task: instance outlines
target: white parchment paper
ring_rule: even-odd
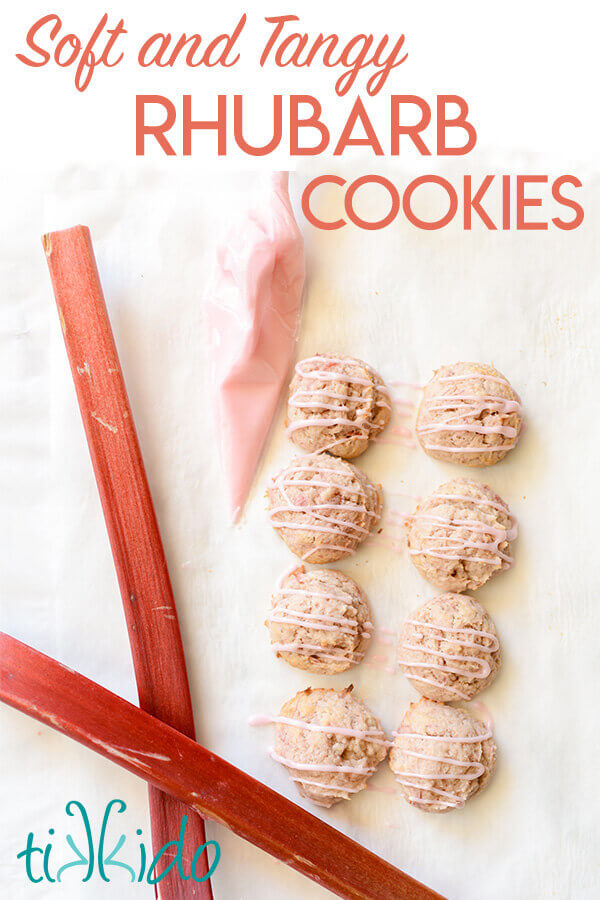
[[[498,772],[486,791],[460,811],[437,817],[411,809],[399,797],[373,789],[318,815],[454,900],[597,897],[598,795],[595,763],[600,735],[597,698],[600,564],[597,543],[599,421],[597,407],[600,278],[597,265],[599,178],[588,172],[583,196],[588,218],[577,232],[464,232],[459,226],[426,234],[399,222],[381,232],[306,230],[308,279],[298,356],[331,349],[364,358],[386,378],[423,383],[436,366],[460,360],[490,361],[506,374],[522,396],[529,426],[517,450],[495,468],[471,472],[431,460],[420,451],[378,443],[358,463],[389,492],[420,494],[459,474],[486,481],[508,501],[521,523],[514,568],[476,593],[495,618],[503,646],[502,674],[482,698],[493,714],[499,753]],[[269,730],[248,728],[249,715],[278,711],[283,701],[307,685],[354,686],[391,732],[415,693],[404,678],[364,664],[351,673],[327,679],[293,670],[272,656],[263,622],[271,587],[293,558],[266,521],[263,497],[267,477],[292,456],[279,413],[242,522],[234,529],[229,523],[211,419],[206,376],[202,297],[219,228],[244,204],[253,176],[198,174],[188,166],[165,174],[68,170],[17,221],[1,265],[11,298],[2,306],[3,422],[1,445],[2,557],[5,567],[0,626],[135,702],[136,692],[116,579],[39,240],[40,232],[82,222],[92,228],[98,262],[173,579],[189,668],[199,739],[216,752],[301,804],[284,771],[266,756]],[[0,756],[3,768],[0,831],[4,837],[0,882],[7,897],[115,897],[116,886],[65,878],[63,886],[26,884],[17,855],[29,830],[65,829],[64,804],[77,797],[98,817],[109,799],[120,796],[129,804],[124,831],[142,827],[149,843],[145,785],[95,755],[12,711],[0,708]],[[208,828],[223,850],[214,885],[216,898],[318,898],[325,892],[214,824]],[[403,555],[370,543],[341,565],[369,594],[377,627],[396,628],[411,609],[435,593]],[[548,161],[494,161],[493,171],[548,171]],[[130,885],[124,876],[118,896],[152,896],[152,888]],[[395,787],[385,763],[372,781],[374,788]],[[294,201],[312,173],[309,169],[292,179]],[[387,497],[388,508],[407,509],[407,499]],[[391,659],[391,648],[376,644],[370,653]],[[322,201],[333,215],[339,202],[333,195]]]

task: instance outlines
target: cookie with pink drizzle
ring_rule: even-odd
[[[379,764],[386,757],[389,745],[379,721],[359,699],[353,695],[351,686],[341,691],[330,689],[307,689],[298,693],[283,705],[279,715],[270,720],[276,724],[275,745],[270,751],[272,758],[286,767],[300,794],[320,806],[329,807],[362,791]]]
[[[390,756],[390,766],[405,798],[411,805],[427,812],[444,812],[464,806],[465,802],[483,789],[493,774],[496,762],[496,748],[490,727],[464,710],[426,699],[422,699],[409,706],[396,733]]]
[[[307,452],[327,451],[333,455],[348,459],[354,458],[363,453],[371,440],[379,434],[390,420],[392,407],[389,393],[379,375],[364,362],[338,354],[320,354],[300,361],[295,368],[295,373],[290,385],[286,421],[287,433],[291,440]]]
[[[471,700],[493,681],[499,669],[501,661],[500,646],[494,622],[478,601],[463,594],[445,593],[427,602],[414,611],[403,624],[398,645],[398,664],[411,683],[423,696],[436,701]]]
[[[272,605],[265,623],[269,629],[272,647],[277,655],[296,668],[327,675],[343,672],[361,661],[367,648],[373,626],[370,620],[370,610],[364,591],[350,578],[337,570],[317,569],[307,572],[304,566],[299,566],[279,579],[272,598]]]
[[[473,467],[490,466],[502,459],[517,444],[523,424],[521,401],[505,377],[492,366],[476,363],[461,362],[439,368],[424,389],[416,423],[416,434],[424,450],[431,456],[437,459]]]
[[[480,587],[494,574],[512,565],[511,543],[517,537],[517,524],[506,503],[485,484],[465,479],[456,479],[442,485],[416,507],[414,513],[406,518],[406,528],[408,551],[414,564],[424,577],[439,589],[458,593]]]
[[[269,514],[273,526],[291,550],[303,561],[317,564],[328,563],[350,555],[371,533],[379,522],[382,505],[381,487],[372,483],[355,465],[328,454],[297,457],[289,466],[273,478],[267,492]]]

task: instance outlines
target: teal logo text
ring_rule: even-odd
[[[65,840],[73,858],[57,867],[53,863],[54,843],[57,839],[55,828],[48,829],[49,840],[38,846],[34,832],[28,834],[25,847],[16,856],[24,861],[26,876],[30,882],[37,883],[41,882],[60,883],[65,872],[80,873],[82,882],[88,882],[95,876],[106,882],[111,882],[111,874],[127,875],[131,882],[145,882],[149,884],[157,884],[176,867],[180,878],[185,881],[203,882],[211,876],[219,863],[221,853],[219,843],[211,839],[196,849],[188,869],[184,866],[183,847],[188,818],[183,815],[178,837],[169,841],[153,856],[148,854],[144,842],[140,840],[142,829],[136,829],[136,840],[128,842],[125,833],[110,840],[108,834],[110,824],[116,815],[124,813],[127,807],[123,800],[113,799],[106,806],[100,827],[95,837],[86,808],[80,801],[72,800],[67,803],[65,809],[68,816],[80,819],[83,826],[85,840],[82,846],[78,845],[71,834],[66,834]],[[213,848],[214,859],[205,874],[201,875],[199,869],[203,854],[208,852],[209,846]],[[158,874],[159,863],[168,850],[170,858],[168,865]]]

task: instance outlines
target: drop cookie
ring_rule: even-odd
[[[295,368],[295,373],[290,385],[286,420],[287,434],[293,442],[309,453],[327,451],[336,456],[348,459],[355,458],[364,452],[373,438],[380,434],[390,420],[392,407],[389,392],[378,374],[363,361],[336,354],[324,355],[320,354],[300,361]]]
[[[496,763],[496,747],[489,727],[464,710],[422,698],[409,706],[395,735],[394,743],[390,752],[390,766],[408,803],[423,811],[440,813],[463,807],[467,801],[481,791],[492,776]]]
[[[329,807],[362,791],[379,764],[386,757],[389,744],[379,722],[362,701],[353,695],[351,687],[341,691],[330,689],[305,689],[284,704],[278,717],[273,720],[276,725],[275,744],[269,755],[286,767],[300,794],[320,806]]]
[[[271,523],[288,546],[302,561],[318,564],[329,563],[350,555],[372,532],[379,522],[382,506],[381,486],[374,484],[353,464],[327,454],[309,455],[294,459],[290,465],[273,478],[267,490],[268,507]]]
[[[493,620],[477,600],[463,594],[445,593],[428,601],[413,612],[405,621],[401,629],[397,652],[398,664],[412,685],[426,698],[443,702],[470,700],[490,685],[496,676],[501,662],[500,644]]]
[[[436,459],[474,467],[490,466],[501,460],[517,443],[523,426],[522,407],[519,397],[505,377],[492,366],[476,363],[461,362],[438,369],[425,387],[417,416],[416,427],[417,437],[425,452]]]
[[[294,667],[316,673],[330,675],[342,672],[362,661],[373,627],[368,602],[362,589],[350,578],[339,571],[327,569],[315,569],[307,572],[304,566],[299,566],[280,579],[273,593],[271,607],[265,623],[269,629],[272,647],[278,656]]]
[[[493,574],[510,567],[513,561],[511,546],[517,535],[517,524],[506,503],[485,484],[465,479],[456,479],[442,485],[433,493],[419,503],[412,515],[407,517],[406,528],[408,551],[414,564],[424,577],[440,590],[458,593],[469,589],[475,590],[489,580]]]

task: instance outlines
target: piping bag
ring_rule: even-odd
[[[207,298],[208,354],[214,414],[221,459],[227,483],[233,522],[238,520],[249,492],[292,360],[300,316],[305,273],[304,248],[303,239],[293,213],[288,192],[288,172],[272,173],[257,203],[236,222],[218,249],[215,269]]]

